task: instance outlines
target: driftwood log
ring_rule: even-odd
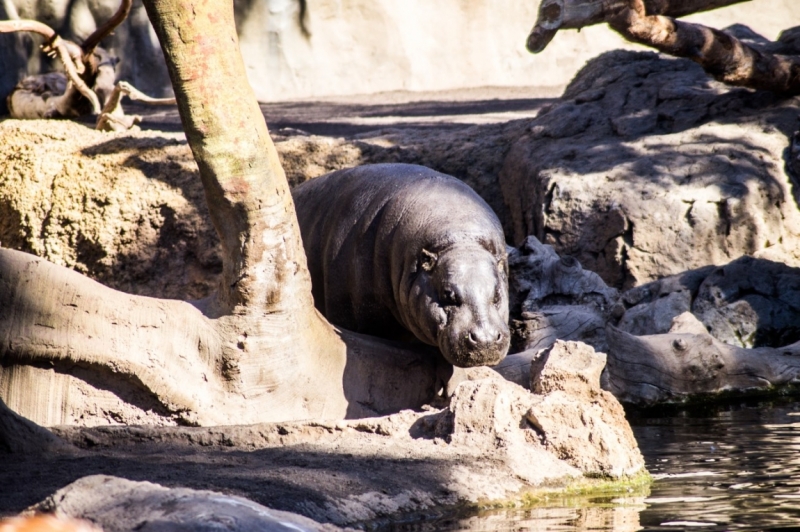
[[[701,322],[690,313],[684,313],[674,319],[669,333],[649,336],[634,336],[609,325],[607,331],[609,350],[607,365],[607,386],[621,401],[643,405],[650,405],[663,402],[679,402],[691,397],[726,392],[742,392],[769,389],[776,386],[800,383],[800,342],[781,348],[766,347],[746,349],[726,344],[712,337]]]
[[[509,248],[509,288],[511,312],[512,347],[509,355],[494,368],[506,378],[523,386],[528,387],[530,363],[541,350],[549,348],[558,340],[581,341],[602,352],[606,351],[605,328],[608,313],[618,296],[617,290],[607,286],[597,274],[584,269],[576,259],[568,256],[560,257],[551,246],[543,244],[533,236],[528,236],[519,248]]]

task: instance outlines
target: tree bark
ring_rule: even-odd
[[[676,317],[668,334],[636,336],[607,325],[607,335],[609,347],[607,369],[609,389],[620,401],[642,405],[650,405],[665,402],[682,402],[689,398],[725,392],[739,392],[769,389],[776,386],[800,383],[800,342],[777,349],[766,347],[747,349],[725,344],[712,337],[701,322],[688,312]]]

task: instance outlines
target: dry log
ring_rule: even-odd
[[[544,50],[559,29],[579,29],[588,26],[606,22],[610,19],[629,7],[629,0],[602,0],[598,1],[576,0],[541,0],[536,23],[530,33],[527,42],[527,49],[534,54]],[[644,0],[647,15],[660,15],[675,18],[747,1],[750,0]]]
[[[649,405],[662,402],[681,402],[691,397],[730,391],[764,390],[777,386],[800,383],[800,342],[781,348],[766,348],[745,349],[725,344],[713,338],[702,324],[689,312],[676,316],[669,334],[634,336],[609,325],[606,330],[609,347],[607,363],[607,374],[609,389],[620,401],[643,405]]]
[[[509,289],[512,319],[512,348],[516,351],[544,349],[552,345],[557,339],[584,341],[602,352],[605,348],[604,338],[605,315],[618,296],[617,290],[607,286],[596,273],[584,269],[574,257],[560,257],[551,246],[542,244],[534,236],[528,236],[519,249],[509,248]]]

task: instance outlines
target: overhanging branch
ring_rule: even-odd
[[[666,54],[691,59],[699,64],[716,79],[727,84],[790,94],[800,94],[800,58],[796,57],[762,52],[745,44],[725,32],[700,25],[679,21],[674,18],[697,12],[739,3],[745,0],[544,0],[540,6],[537,22],[528,38],[527,48],[534,53],[542,51],[559,29],[578,29],[591,25],[606,22],[627,40],[652,47]]]

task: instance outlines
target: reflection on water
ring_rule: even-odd
[[[469,517],[450,517],[392,526],[394,530],[580,531],[691,530],[713,531],[800,528],[800,402],[777,401],[752,402],[657,414],[631,413],[630,420],[649,469],[655,480],[647,497],[609,498],[588,497],[549,501],[547,507],[519,510],[492,511]]]
[[[649,507],[640,514],[641,525],[646,529],[667,529],[664,523],[679,521],[693,522],[707,530],[764,529],[800,526],[800,402],[763,402],[758,403],[731,405],[704,412],[684,412],[658,417],[631,417],[635,432],[651,473],[656,480],[646,501]]]

